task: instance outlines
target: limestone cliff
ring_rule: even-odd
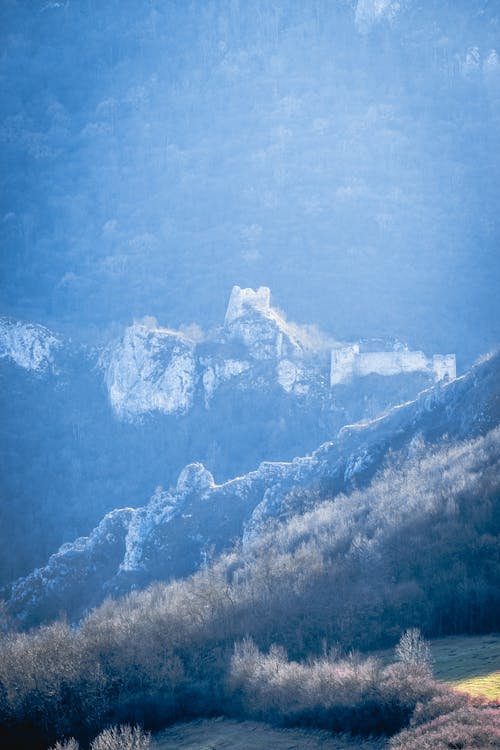
[[[234,286],[231,292],[223,324],[200,343],[189,339],[182,333],[160,328],[155,325],[136,323],[126,330],[120,342],[110,349],[105,368],[105,379],[112,407],[120,419],[131,420],[155,411],[171,414],[186,413],[197,400],[209,408],[215,393],[224,384],[230,381],[234,389],[271,388],[275,386],[299,398],[310,396],[312,392],[326,400],[335,401],[336,395],[332,390],[359,377],[374,375],[387,377],[421,373],[427,380],[427,384],[456,375],[454,355],[428,357],[422,352],[412,352],[406,347],[393,351],[360,351],[359,343],[339,345],[330,350],[330,341],[319,336],[312,344],[305,328],[287,322],[282,314],[272,306],[270,289],[262,286],[256,290]]]

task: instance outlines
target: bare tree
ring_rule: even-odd
[[[60,742],[59,741],[49,750],[79,750],[79,743],[73,738]]]
[[[151,736],[149,732],[146,732],[139,726],[132,727],[128,725],[124,725],[119,727],[112,727],[105,730],[93,740],[89,750],[148,750],[151,746]]]
[[[397,660],[405,664],[423,667],[430,671],[432,662],[432,657],[429,645],[422,636],[419,628],[412,628],[407,630],[403,633],[395,650]]]

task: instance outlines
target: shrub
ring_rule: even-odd
[[[418,726],[429,722],[438,717],[446,715],[458,710],[468,705],[470,701],[469,695],[451,690],[443,686],[440,686],[437,694],[427,701],[423,702],[418,702],[412,716],[412,726]]]
[[[453,748],[463,750],[498,750],[500,743],[500,712],[492,708],[480,708],[469,705],[436,718],[415,728],[405,730],[391,740],[389,746],[391,750],[449,750]]]
[[[289,725],[300,724],[312,725],[335,731],[347,731],[358,734],[393,733],[407,724],[418,703],[430,700],[440,690],[427,671],[423,671],[418,665],[396,664],[386,667],[374,658],[362,659],[352,654],[343,660],[327,656],[304,663],[289,661],[284,650],[272,646],[268,654],[262,654],[250,639],[245,639],[242,643],[236,644],[231,665],[230,687],[240,697],[244,708],[255,716]]]

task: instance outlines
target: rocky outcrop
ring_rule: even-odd
[[[6,358],[12,360],[15,364],[24,369],[39,373],[45,372],[54,366],[54,351],[61,345],[61,341],[44,326],[1,318],[0,323],[0,358]]]
[[[126,328],[120,339],[100,348],[61,339],[40,326],[3,321],[0,327],[3,356],[0,360],[1,409],[0,438],[9,449],[2,453],[2,486],[0,492],[0,584],[8,583],[43,563],[62,542],[89,532],[107,512],[122,505],[140,506],[156,485],[170,486],[186,463],[202,461],[219,481],[247,473],[265,459],[286,460],[309,453],[336,434],[343,425],[374,417],[395,403],[411,400],[435,380],[430,371],[352,377],[332,388],[330,384],[330,353],[334,344],[313,329],[292,324],[272,306],[267,287],[256,290],[233,287],[223,325],[203,337],[200,331],[173,331],[159,326],[149,317]],[[122,570],[133,570],[141,556],[137,542],[151,527],[151,513],[137,513],[120,560]],[[381,341],[369,344],[373,348],[405,351],[402,343]],[[173,511],[159,500],[154,515],[163,520]]]
[[[313,396],[331,404],[338,400],[336,386],[350,383],[354,377],[365,377],[372,374],[384,377],[419,374],[427,386],[438,379],[451,378],[456,376],[454,356],[428,358],[421,352],[411,352],[403,345],[396,351],[360,351],[360,344],[337,345],[330,351],[331,342],[317,335],[313,343],[306,328],[287,322],[281,313],[271,306],[270,288],[260,287],[256,290],[233,286],[223,324],[200,344],[180,333],[160,328],[155,325],[136,323],[127,329],[121,341],[109,350],[104,370],[110,402],[116,415],[121,419],[131,421],[154,411],[170,414],[185,414],[197,401],[209,409],[216,391],[228,382],[235,391],[277,387],[297,399]]]
[[[192,404],[196,381],[195,344],[180,333],[143,324],[136,323],[126,330],[122,340],[112,352],[105,371],[105,378],[111,404],[116,414],[121,418],[129,420],[148,412],[157,410],[166,414],[180,414],[186,412]]]
[[[128,422],[155,411],[171,414],[185,414],[197,400],[209,408],[215,393],[221,386],[230,381],[233,389],[246,389],[277,386],[294,395],[306,395],[310,390],[309,383],[314,381],[317,388],[324,388],[313,368],[309,369],[302,364],[308,349],[298,334],[299,329],[290,325],[270,304],[270,289],[262,286],[256,291],[235,286],[231,293],[223,325],[200,344],[175,331],[159,328],[149,320],[144,323],[135,323],[126,330],[120,342],[110,348],[102,360],[110,402],[117,417]]]
[[[339,401],[336,387],[351,382],[353,378],[376,374],[383,377],[420,375],[419,388],[437,380],[456,376],[454,355],[427,357],[421,352],[411,352],[401,344],[397,351],[360,351],[360,344],[334,345],[320,334],[312,341],[307,328],[287,322],[280,312],[272,307],[269,288],[247,289],[234,286],[231,292],[223,324],[200,343],[182,332],[159,327],[154,319],[147,318],[126,328],[120,340],[106,347],[99,359],[110,404],[116,417],[125,422],[139,421],[150,414],[185,415],[198,403],[209,409],[218,390],[228,383],[235,392],[277,388],[299,400],[311,397],[331,406]],[[0,320],[0,357],[7,357],[23,368],[42,373],[54,368],[54,350],[68,345],[42,326]],[[378,408],[384,408],[390,402],[382,399]]]

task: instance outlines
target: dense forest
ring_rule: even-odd
[[[494,154],[499,150],[500,80],[497,3],[490,0],[380,0],[296,1],[178,0],[122,0],[63,2],[4,0],[1,7],[2,85],[1,123],[3,216],[0,263],[2,312],[42,323],[80,339],[99,338],[136,317],[152,314],[169,327],[203,320],[205,328],[218,324],[224,311],[226,290],[236,283],[246,286],[269,285],[293,321],[314,321],[335,338],[350,340],[358,335],[399,337],[428,351],[456,351],[466,366],[498,341],[489,320],[496,293],[499,174]]]

